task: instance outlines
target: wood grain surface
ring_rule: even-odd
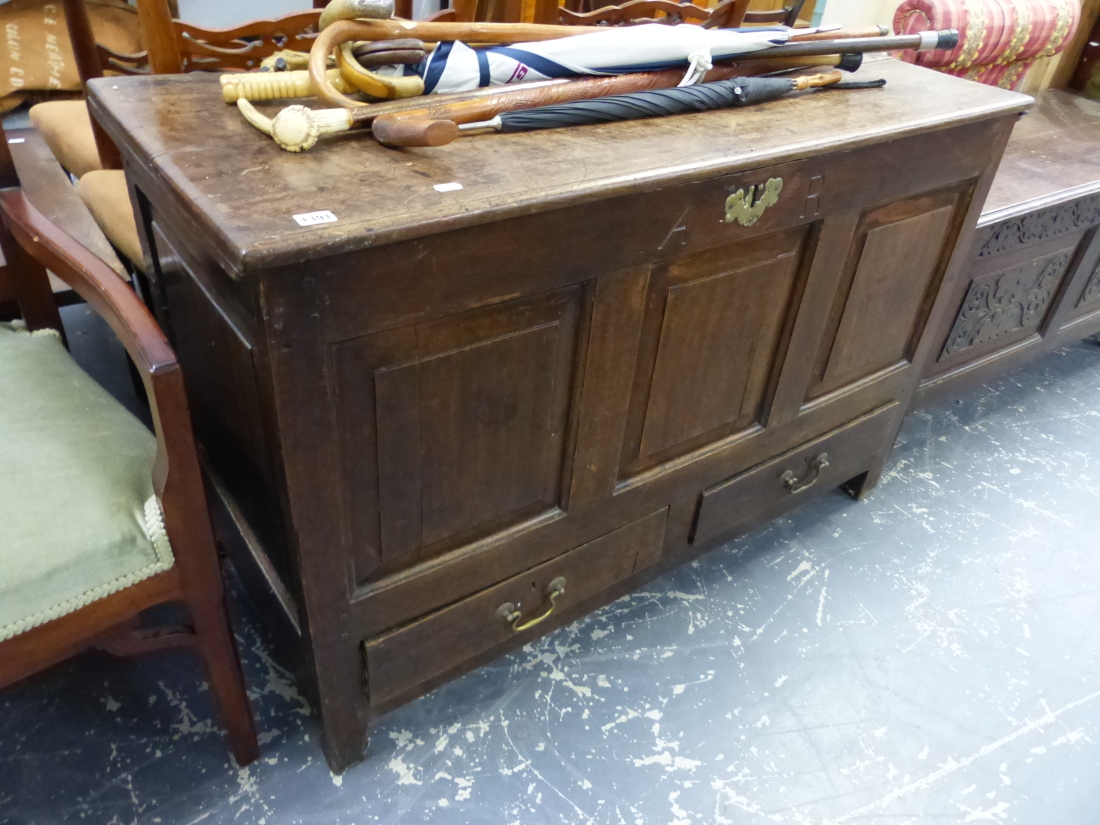
[[[1026,109],[1029,98],[887,59],[873,62],[856,74],[860,79],[887,78],[882,90],[818,93],[793,97],[753,108],[534,133],[465,138],[445,147],[398,150],[382,148],[361,132],[332,137],[300,156],[285,152],[246,123],[237,110],[221,102],[217,77],[203,75],[108,78],[88,84],[91,109],[113,138],[167,180],[200,228],[211,234],[219,260],[232,275],[569,205],[630,191],[699,179],[772,162],[817,155]],[[331,210],[339,221],[302,229],[294,222],[293,214]],[[435,185],[459,183],[463,189],[439,192]]]
[[[1019,214],[1041,207],[1044,201],[1052,202],[1066,199],[1066,191],[1100,191],[1100,102],[1058,90],[1047,90],[1036,97],[1036,103],[1015,127],[983,211],[982,224],[987,224],[1013,214]]]

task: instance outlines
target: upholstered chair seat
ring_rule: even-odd
[[[53,154],[62,167],[78,178],[90,171],[103,169],[93,133],[91,116],[84,100],[63,100],[59,101],[49,101],[32,106],[29,112],[30,121],[40,133]]]
[[[96,222],[111,243],[138,269],[144,271],[144,260],[135,217],[124,172],[119,169],[90,171],[80,178],[77,184],[78,193]]]
[[[29,112],[31,120],[62,167],[78,179],[78,192],[105,236],[139,270],[145,270],[136,221],[132,209],[124,174],[121,170],[104,170],[95,141],[90,114],[84,100],[51,101],[34,105]]]
[[[152,483],[152,469],[157,442],[152,434],[70,358],[57,333],[49,329],[31,333],[0,323],[0,501],[0,642],[74,611],[172,567],[173,557]]]

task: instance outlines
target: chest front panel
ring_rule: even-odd
[[[902,391],[985,157],[980,129],[969,127],[486,226],[378,250],[357,266],[337,265],[317,284],[328,315],[329,396],[339,451],[342,531],[358,598],[418,575],[419,565],[470,565],[510,545],[536,549],[511,552],[506,566],[482,565],[484,586],[553,555],[531,535],[567,533],[577,546],[607,529],[606,518],[587,515],[598,501],[620,500],[627,511],[636,499],[640,517],[675,498],[682,499],[888,402]],[[915,157],[937,157],[918,175],[901,161]]]

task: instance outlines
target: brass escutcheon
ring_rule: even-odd
[[[513,603],[509,602],[504,603],[498,608],[497,613],[504,621],[510,624],[514,632],[520,632],[530,628],[542,622],[553,613],[557,599],[564,594],[567,580],[563,577],[558,577],[550,582],[545,592],[549,598],[550,604],[549,608],[540,615],[521,623],[522,614]]]
[[[780,480],[788,489],[791,494],[797,494],[812,486],[820,476],[820,471],[829,466],[827,453],[822,453],[811,461],[811,471],[808,475],[809,480],[800,481],[792,470],[787,470],[780,476]]]
[[[783,180],[779,178],[771,178],[762,186],[749,186],[747,194],[744,189],[740,189],[728,197],[725,203],[725,222],[729,223],[736,222],[743,226],[752,226],[757,222],[767,208],[776,204],[783,185]]]

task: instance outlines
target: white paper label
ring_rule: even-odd
[[[7,141],[10,144],[21,144],[25,142],[25,138],[12,138]]]
[[[461,190],[463,189],[462,184],[457,182],[449,182],[447,183],[434,185],[434,189],[439,192],[447,192]]]
[[[335,222],[339,219],[330,211],[324,210],[308,213],[298,214],[293,216],[294,220],[302,227]]]

